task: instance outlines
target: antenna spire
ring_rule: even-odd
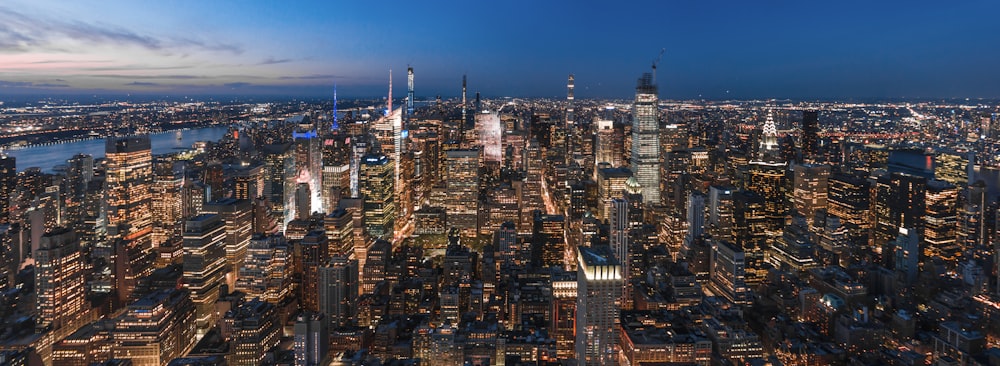
[[[388,104],[386,116],[392,113],[392,71],[393,70],[389,69],[389,79],[388,100]]]

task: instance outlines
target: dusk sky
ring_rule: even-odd
[[[663,98],[797,98],[1000,97],[1000,2],[993,0],[943,1],[493,1],[432,2],[320,1],[6,1],[0,2],[0,96],[18,94],[126,93],[165,95],[207,94],[320,96],[331,95],[335,83],[341,97],[384,95],[390,67],[394,73],[396,97],[405,96],[407,64],[415,68],[417,98],[450,97],[460,94],[462,74],[468,74],[470,91],[489,96],[564,97],[566,76],[574,73],[579,97],[629,97],[638,78],[665,47],[657,78]]]

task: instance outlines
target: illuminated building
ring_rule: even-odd
[[[735,240],[734,231],[734,202],[733,197],[736,190],[736,187],[713,185],[709,187],[708,201],[708,233],[714,237],[724,240]]]
[[[184,183],[184,176],[173,171],[173,162],[157,163],[155,179],[152,185],[152,218],[153,222],[152,233],[152,244],[154,248],[162,244],[172,237],[181,235],[183,229],[184,205],[182,188]]]
[[[358,261],[342,256],[335,256],[326,264],[318,268],[319,283],[318,288],[319,312],[325,314],[330,322],[331,329],[347,325],[353,317],[355,302],[359,292],[358,269]]]
[[[793,206],[800,214],[804,215],[808,223],[813,226],[817,226],[815,221],[817,211],[826,210],[828,206],[828,181],[830,173],[830,165],[796,164],[793,168],[794,179],[793,180]]]
[[[227,270],[225,241],[226,237],[226,226],[220,215],[212,214],[202,214],[186,221],[184,233],[184,258],[183,262],[184,276],[184,287],[190,291],[191,298],[196,308],[196,322],[199,338],[205,334],[211,327],[215,326],[219,318],[214,305],[220,296],[220,288],[224,283]]]
[[[298,125],[292,135],[294,147],[294,158],[296,167],[294,180],[295,184],[307,184],[310,192],[309,200],[311,209],[308,213],[315,211],[320,212],[325,212],[321,195],[328,193],[322,191],[323,153],[322,145],[323,141],[318,135],[315,128],[307,116],[303,116],[302,121]],[[299,208],[295,207],[297,213]]]
[[[247,255],[247,248],[252,235],[252,210],[251,201],[232,198],[227,198],[207,203],[203,206],[203,212],[207,213],[218,214],[225,224],[226,237],[225,242],[226,261],[228,266],[227,283],[232,288],[239,272]]]
[[[871,187],[867,180],[842,174],[832,174],[828,180],[828,214],[838,217],[846,224],[850,224],[849,233],[855,243],[867,247],[869,238],[869,229],[873,227],[870,217],[871,193]]]
[[[240,200],[252,200],[264,195],[264,166],[259,164],[239,168],[236,173],[234,179],[234,193],[233,198]]]
[[[598,170],[598,198],[599,202],[597,218],[602,221],[609,219],[612,198],[621,197],[625,188],[625,184],[632,176],[632,172],[626,168],[604,168]]]
[[[625,309],[631,309],[632,299],[630,277],[630,254],[631,244],[629,241],[630,232],[629,211],[630,205],[628,201],[622,198],[614,198],[610,200],[609,227],[609,239],[610,248],[617,258],[623,258],[620,262],[622,271],[621,273],[623,281],[622,297],[620,301],[621,307]]]
[[[657,86],[653,83],[652,74],[645,73],[638,81],[633,109],[633,118],[630,167],[636,179],[642,187],[642,196],[645,203],[656,203],[660,202],[659,186],[660,182],[659,159],[660,161],[658,91]]]
[[[293,291],[292,274],[294,264],[291,249],[282,235],[258,235],[253,236],[248,245],[247,255],[240,270],[235,289],[246,293],[248,298],[259,298],[273,304],[278,304]]]
[[[353,215],[345,209],[339,208],[334,210],[324,218],[324,226],[329,245],[329,256],[341,255],[350,258],[354,257],[353,219]]]
[[[608,106],[601,111],[596,124],[596,134],[595,161],[597,166],[606,163],[613,167],[621,167],[626,165],[623,156],[624,151],[622,129],[615,126],[613,119],[614,107]]]
[[[786,165],[782,163],[771,163],[760,161],[750,161],[748,175],[744,189],[755,192],[764,199],[765,209],[765,217],[768,224],[766,235],[773,237],[777,235],[783,225],[786,208],[787,197],[785,183],[785,171]]]
[[[928,179],[934,179],[935,171],[935,161],[933,156],[922,150],[911,149],[890,150],[888,157],[887,166],[889,174],[900,173]]]
[[[291,144],[281,144],[277,145],[265,145],[263,149],[264,171],[264,194],[272,206],[272,216],[276,219],[279,231],[283,232],[288,222],[292,220],[291,203],[291,198],[294,192],[294,178],[296,174],[294,157],[290,150]]]
[[[112,358],[112,343],[110,339],[110,321],[103,321],[85,325],[72,334],[54,344],[52,351],[52,364],[63,366],[88,366]]]
[[[50,328],[55,331],[65,328],[60,334],[64,336],[76,330],[72,327],[89,307],[85,297],[83,262],[81,256],[80,243],[73,231],[68,228],[54,228],[52,231],[42,236],[38,248],[33,254],[35,261],[35,290],[37,294],[38,322],[39,329]]]
[[[722,240],[712,240],[711,253],[709,269],[709,286],[715,293],[724,297],[735,304],[747,304],[751,301],[749,288],[746,284],[746,262],[744,249],[738,245]]]
[[[562,266],[565,261],[567,246],[565,235],[566,225],[565,217],[561,215],[548,215],[536,210],[534,219],[533,234],[534,246],[533,253],[538,253],[537,257],[533,257],[534,264],[544,267],[555,266]]]
[[[777,268],[788,271],[796,272],[805,270],[816,265],[813,255],[815,247],[815,243],[809,230],[809,224],[805,217],[794,213],[791,217],[791,224],[785,226],[781,237],[776,241],[771,249],[769,261]]]
[[[328,322],[323,314],[306,312],[307,313],[297,316],[294,327],[294,340],[293,351],[294,349],[295,366],[319,366],[324,365],[327,361],[328,355],[329,341]]]
[[[281,334],[281,326],[276,305],[257,299],[252,299],[225,313],[221,326],[221,336],[231,342],[231,355],[228,361],[235,365],[260,365],[264,360],[267,352],[279,343]]]
[[[502,158],[502,147],[501,142],[502,128],[499,114],[494,111],[477,111],[475,123],[478,131],[478,142],[482,149],[482,157],[484,164],[494,164],[499,166]]]
[[[322,182],[323,185],[321,195],[325,201],[324,206],[328,211],[336,208],[341,197],[349,195],[351,172],[350,144],[351,138],[343,138],[335,135],[326,139],[324,143]]]
[[[418,326],[414,331],[413,340],[413,358],[424,360],[421,364],[437,366],[453,365],[462,364],[463,350],[458,340],[458,330],[450,324],[445,324],[444,326],[433,328],[427,325]]]
[[[671,319],[657,319],[655,314],[631,313],[623,315],[621,344],[624,357],[630,365],[653,364],[671,364],[710,365],[712,360],[712,342],[702,333],[697,332],[678,324],[672,324]]]
[[[448,150],[446,154],[446,185],[448,194],[445,205],[449,228],[456,228],[462,231],[463,235],[472,236],[476,234],[478,226],[479,186],[479,150]]]
[[[575,358],[576,350],[575,345],[576,341],[575,336],[576,332],[578,284],[577,272],[560,271],[552,273],[551,282],[552,297],[551,324],[551,335],[555,338],[556,356],[561,359]]]
[[[934,345],[932,357],[936,364],[971,365],[979,363],[975,360],[985,351],[987,343],[986,336],[973,325],[950,321],[939,324],[940,330],[938,334],[934,336]]]
[[[920,236],[917,230],[910,228],[904,228],[900,227],[898,231],[898,236],[891,244],[893,260],[893,269],[900,275],[907,286],[911,286],[916,283],[919,272],[920,244]]]
[[[619,306],[616,302],[621,298],[623,285],[622,266],[609,247],[605,246],[578,247],[577,304],[576,360],[582,365],[613,365],[617,364],[613,350],[617,343],[619,331],[618,324]]]
[[[153,184],[152,157],[149,135],[140,136],[107,138],[106,147],[106,161],[105,190],[107,227],[110,235],[128,240],[140,239],[134,243],[148,251],[150,247],[149,244],[152,221],[151,203],[152,199],[151,189]]]
[[[391,242],[383,240],[377,240],[367,249],[366,258],[362,268],[361,289],[361,293],[372,293],[375,288],[377,283],[386,279],[387,273],[387,268],[392,252]]]
[[[131,360],[133,366],[161,366],[169,360],[185,355],[196,343],[195,307],[186,290],[166,289],[150,294],[130,304],[125,312],[114,318],[114,328],[111,332],[113,358]]]
[[[956,186],[961,187],[966,186],[974,175],[973,166],[975,159],[975,154],[971,151],[940,151],[935,157],[935,161],[936,169],[934,178],[948,182]]]
[[[935,256],[953,262],[957,261],[963,249],[958,245],[958,205],[959,191],[957,187],[943,180],[929,180],[927,184],[925,212],[923,219],[923,238],[925,245],[923,249],[928,256]]]
[[[915,228],[918,232],[922,230],[926,201],[926,178],[907,174],[894,173],[889,176],[880,177],[876,182],[874,196],[874,241],[875,249],[885,251],[885,246],[898,235],[899,228]],[[882,253],[885,261],[891,261],[891,253]]]
[[[0,211],[0,223],[10,223],[10,202],[12,197],[12,193],[15,192],[16,180],[17,173],[16,168],[16,158],[4,154],[0,154]]]
[[[363,160],[361,167],[361,187],[360,191],[364,200],[364,226],[369,235],[378,238],[392,238],[396,213],[396,207],[394,194],[393,173],[395,164],[384,155],[366,155]]]

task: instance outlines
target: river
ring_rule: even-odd
[[[36,167],[41,168],[43,172],[52,173],[55,166],[65,164],[66,160],[79,153],[92,155],[95,159],[105,157],[105,138],[54,144],[4,151],[7,155],[16,158],[16,165],[18,172],[30,167]],[[217,141],[227,132],[228,126],[215,126],[155,133],[151,135],[152,154],[164,154],[183,149],[189,149],[196,141]]]

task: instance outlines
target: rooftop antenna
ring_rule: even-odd
[[[339,128],[337,117],[337,87],[335,83],[333,94],[333,104],[332,129],[334,130],[338,130]]]
[[[393,70],[389,69],[389,80],[388,99],[388,103],[386,116],[392,113],[392,71]]]

